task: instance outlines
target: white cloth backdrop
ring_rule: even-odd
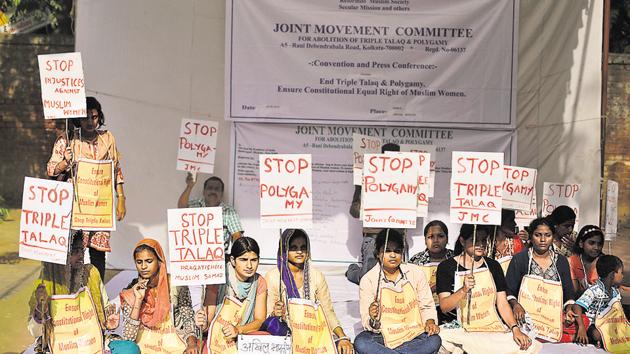
[[[79,0],[77,4],[76,50],[82,52],[87,94],[96,96],[103,105],[108,129],[112,130],[123,155],[128,214],[112,235],[113,253],[108,255],[108,267],[131,268],[131,247],[141,237],[153,237],[163,242],[166,238],[166,209],[174,207],[184,185],[185,174],[174,169],[180,120],[183,116],[220,121],[215,173],[227,182],[232,162],[229,158],[231,125],[224,121],[225,51],[225,2],[201,0],[168,1],[164,0],[110,1]],[[585,223],[597,223],[599,212],[599,132],[602,2],[593,0],[520,0],[519,11],[518,61],[516,117],[518,159],[513,164],[539,169],[538,200],[542,200],[540,193],[544,181],[580,182],[585,188],[582,201]],[[199,196],[199,182],[193,193]],[[495,53],[482,53],[490,59]],[[207,174],[197,177],[201,182]],[[228,190],[226,198],[232,200]]]

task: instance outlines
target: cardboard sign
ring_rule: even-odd
[[[504,168],[503,161],[504,153],[464,152],[453,151],[452,156],[452,170],[450,192],[450,222],[455,223],[463,223],[497,225],[501,224],[502,195]]]
[[[113,162],[110,160],[100,161],[84,159],[79,159],[78,161],[74,187],[76,195],[73,206],[72,215],[72,229],[92,230],[101,231],[106,230],[113,231],[116,229],[115,220],[115,212]]]
[[[222,307],[216,315],[209,328],[207,346],[209,354],[235,354],[237,350],[236,342],[231,340],[227,341],[223,333],[223,327],[229,324],[234,325],[238,324],[240,322],[246,308],[246,304],[231,296],[226,296]]]
[[[543,189],[542,216],[547,216],[551,214],[555,208],[561,205],[565,205],[572,208],[576,215],[576,222],[575,229],[578,230],[579,210],[579,201],[581,185],[576,183],[555,183],[545,182]]]
[[[506,328],[499,317],[496,308],[496,287],[490,271],[486,268],[479,268],[474,270],[475,286],[472,290],[470,322],[468,324],[468,308],[467,295],[461,300],[457,309],[457,318],[467,332],[505,332]],[[464,276],[470,273],[470,271],[464,271],[460,272],[456,272],[455,277],[456,291],[463,286]]]
[[[512,256],[505,256],[496,260],[502,268],[504,276],[505,275],[507,275],[507,271],[509,267],[510,261],[511,263]]]
[[[563,316],[563,298],[562,283],[548,280],[532,275],[526,275],[522,279],[518,296],[518,301],[531,318],[538,337],[551,342],[559,342],[562,336]]]
[[[169,314],[167,318],[155,328],[151,328],[141,325],[138,331],[136,342],[139,347],[142,354],[180,354],[186,349],[186,345],[182,339],[180,338]]]
[[[223,228],[222,207],[210,207],[206,208],[167,209],[168,227],[169,271],[171,275],[171,281],[173,285],[187,285],[220,284],[225,283],[225,256]]]
[[[292,339],[292,347],[293,353],[313,353],[311,354],[327,353],[336,354],[336,347],[325,314],[321,306],[310,300],[303,299],[291,298],[288,303],[289,325],[291,329]]]
[[[536,184],[537,170],[535,169],[506,165],[504,168],[504,178],[502,194],[502,207],[507,209],[522,210],[530,210],[531,205],[536,193]]]
[[[630,324],[625,316],[623,308],[620,300],[614,301],[595,318],[595,326],[602,336],[602,340],[605,350],[611,353],[630,353]]]
[[[40,76],[43,107],[45,119],[53,119],[83,117],[87,117],[85,87],[81,56],[79,52],[65,53],[56,54],[38,55],[38,59]]]
[[[381,332],[386,347],[393,349],[415,338],[424,332],[424,322],[421,317],[419,305],[417,299],[417,293],[410,283],[406,282],[402,287],[401,291],[396,291],[390,288],[381,288],[380,295],[381,307],[380,311]]]
[[[52,333],[50,339],[50,344],[53,354],[103,353],[103,341],[101,329],[96,310],[89,291],[87,288],[82,288],[79,292],[73,295],[55,295],[51,296],[50,305],[50,312],[52,320]]]
[[[362,183],[364,159],[364,154],[369,153],[380,153],[381,151],[382,142],[379,138],[353,133],[352,137],[353,141],[353,185],[361,185]]]
[[[439,305],[439,299],[438,295],[436,291],[436,285],[437,281],[436,277],[437,269],[439,262],[432,262],[420,266],[421,270],[422,270],[427,280],[432,291],[433,298],[436,305]]]
[[[259,187],[260,197],[260,223],[263,228],[312,228],[312,166],[310,154],[278,154],[276,155],[259,155],[260,167],[260,183]]]
[[[394,154],[366,154],[364,162],[363,185],[362,189],[363,227],[370,227],[415,228],[417,216],[419,155],[415,153],[396,153]]]
[[[73,193],[73,187],[71,183],[25,177],[22,204],[20,227],[19,257],[66,265],[69,244],[68,240],[70,231]]]
[[[202,172],[212,174],[214,171],[214,165],[217,141],[219,123],[215,121],[209,121],[189,119],[182,119],[178,145],[177,170],[196,172]]]
[[[429,199],[430,179],[430,155],[426,153],[413,152],[417,157],[416,162],[418,166],[418,179],[417,202],[417,217],[426,217],[428,214]],[[400,152],[385,152],[389,155],[400,154]]]
[[[434,195],[434,191],[437,163],[437,147],[434,145],[428,145],[420,144],[416,145],[404,144],[400,145],[401,152],[409,152],[426,153],[430,155],[430,167],[429,188],[429,192],[428,197],[433,199]]]
[[[617,238],[618,216],[617,210],[618,206],[618,183],[609,179],[607,182],[606,204],[605,235],[605,240],[609,241],[613,241]]]
[[[515,221],[518,227],[526,227],[535,219],[536,219],[538,214],[536,196],[534,192],[531,207],[527,210],[515,210]]]
[[[247,354],[251,353],[254,354],[258,353],[279,354],[291,354],[292,350],[291,337],[287,336],[261,335],[239,335],[237,343],[238,354]]]

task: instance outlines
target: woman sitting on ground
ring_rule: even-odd
[[[66,265],[42,262],[43,267],[39,278],[36,282],[36,287],[29,301],[30,313],[28,324],[29,333],[38,339],[37,347],[40,352],[45,352],[49,343],[44,343],[41,338],[45,331],[50,330],[47,326],[52,326],[52,322],[47,320],[50,318],[49,303],[49,297],[53,295],[69,295],[76,294],[83,286],[89,289],[99,322],[104,329],[115,329],[118,325],[119,316],[115,315],[115,305],[110,306],[107,294],[98,271],[92,264],[84,264],[84,253],[85,249],[82,236],[79,232],[72,237],[68,258]]]
[[[136,342],[142,351],[146,348],[155,348],[159,346],[164,352],[192,354],[199,353],[198,346],[198,334],[196,328],[189,289],[185,286],[177,287],[170,287],[165,261],[164,253],[159,243],[155,240],[146,238],[137,243],[134,248],[133,256],[138,275],[120,295],[121,299],[123,326],[122,339]]]
[[[579,232],[573,248],[573,254],[569,259],[572,281],[577,297],[581,296],[586,289],[595,283],[598,278],[596,267],[597,259],[601,256],[604,243],[604,235],[602,231],[598,226],[592,225],[585,225]]]
[[[269,315],[287,319],[287,298],[308,299],[318,302],[322,308],[331,331],[337,338],[337,349],[340,354],[349,354],[353,352],[353,346],[340,324],[334,311],[327,283],[323,273],[310,265],[310,244],[308,236],[304,230],[298,229],[285,229],[282,234],[277,255],[277,267],[269,271],[265,276],[268,286],[267,310]],[[279,293],[280,287],[283,297]]]
[[[457,320],[445,325],[440,334],[445,349],[455,354],[464,351],[470,354],[487,353],[517,353],[521,350],[527,350],[527,353],[536,353],[540,348],[540,343],[532,344],[532,340],[521,332],[514,317],[506,296],[507,287],[503,271],[498,262],[484,256],[490,231],[488,226],[465,224],[461,227],[458,241],[463,249],[462,253],[441,263],[437,271],[437,288],[441,310],[454,316],[457,309]],[[469,271],[474,267],[474,272]]]
[[[556,231],[554,235],[554,251],[568,258],[572,255],[575,241],[576,241],[576,234],[574,230],[576,219],[575,211],[571,208],[565,205],[560,205],[553,210],[549,217],[555,225]]]
[[[526,311],[519,301],[529,301],[521,299],[520,291],[526,276],[529,286],[524,289],[535,288],[530,291],[535,291],[539,287],[551,286],[553,291],[546,291],[545,299],[552,300],[548,304],[558,304],[554,308],[559,328],[551,328],[548,332],[559,336],[552,340],[560,342],[574,342],[577,329],[574,324],[575,314],[572,306],[575,302],[575,298],[568,261],[565,257],[552,251],[553,237],[555,230],[553,223],[548,218],[537,218],[530,223],[529,228],[531,233],[529,249],[514,256],[511,262],[506,276],[508,299],[515,317],[520,326],[526,322]],[[539,316],[553,317],[551,313],[539,314],[535,313],[537,306],[532,306],[531,300],[527,305],[532,319],[536,325]],[[565,321],[565,314],[572,320],[571,325],[567,328]],[[548,321],[542,321],[537,325],[545,327]],[[551,340],[548,334],[545,339]],[[530,294],[527,298],[534,298]]]
[[[439,335],[440,329],[437,325],[437,315],[429,284],[421,269],[415,264],[402,263],[404,245],[403,236],[395,229],[383,229],[376,238],[375,256],[379,262],[360,281],[360,310],[362,323],[365,330],[355,338],[355,347],[358,354],[383,353],[437,353],[442,345]]]
[[[229,341],[236,341],[238,334],[254,334],[259,330],[267,315],[267,284],[263,276],[257,273],[260,251],[258,243],[251,237],[240,237],[233,242],[230,255],[230,260],[227,266],[227,279],[225,284],[217,285],[207,285],[203,302],[204,310],[196,316],[196,324],[205,332],[212,321],[221,310],[227,297],[232,297],[239,301],[245,308],[239,322],[223,325],[220,335],[224,336]]]
[[[521,252],[526,247],[515,231],[517,225],[515,221],[515,212],[512,210],[502,209],[501,218],[501,225],[497,227],[492,228],[493,231],[489,238],[488,244],[486,248],[486,256],[490,258],[498,261],[501,265],[505,273],[513,256]]]

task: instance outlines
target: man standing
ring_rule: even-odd
[[[186,180],[186,187],[178,199],[178,208],[184,208],[188,207],[192,208],[209,207],[222,207],[223,224],[224,234],[224,245],[226,254],[229,253],[231,243],[242,236],[244,232],[236,210],[231,206],[222,201],[224,190],[224,183],[219,177],[213,176],[207,179],[204,183],[203,198],[195,199],[190,200],[190,194],[196,182],[196,180],[189,171]]]

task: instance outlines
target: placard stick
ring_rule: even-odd
[[[475,262],[475,254],[476,242],[477,224],[474,224],[473,239],[473,250],[472,263],[470,271],[470,275],[473,275]],[[467,294],[467,324],[470,324],[471,309],[472,293],[472,289],[469,289],[468,293]]]
[[[379,276],[375,295],[375,299],[378,303],[379,313],[378,319],[380,322],[381,312],[380,310],[381,306],[381,300],[379,297],[380,288],[383,271],[383,266],[385,254],[386,249],[387,249],[389,234],[390,229],[388,227],[386,230],[386,234],[385,243],[383,249],[383,253],[381,257],[380,268]]]

